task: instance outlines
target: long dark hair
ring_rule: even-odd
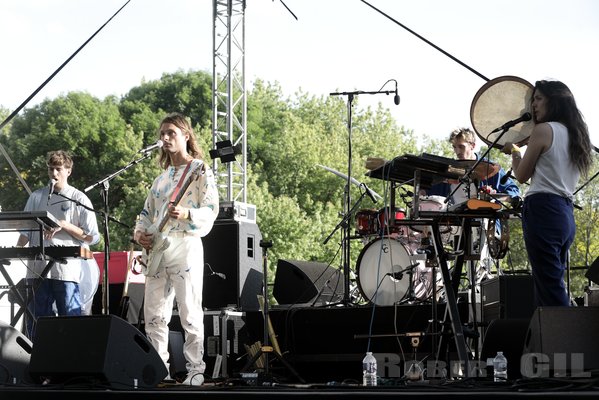
[[[190,134],[186,149],[188,154],[197,159],[203,160],[204,156],[203,152],[197,142],[193,128],[189,119],[182,114],[174,111],[173,113],[167,114],[162,120],[159,127],[166,123],[170,123],[176,126],[184,133]],[[159,161],[160,165],[165,169],[170,166],[171,161],[168,153],[161,150]]]
[[[569,136],[569,146],[568,151],[570,159],[584,176],[586,177],[593,161],[592,156],[592,148],[587,125],[582,114],[577,107],[573,94],[565,84],[559,81],[540,80],[535,83],[535,87],[532,98],[538,89],[547,99],[546,104],[546,115],[543,122],[555,121],[564,124],[568,130]]]

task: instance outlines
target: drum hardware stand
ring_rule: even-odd
[[[416,356],[417,354],[417,350],[419,346],[421,337],[424,334],[420,332],[409,332],[405,335],[410,338],[410,342],[413,349],[413,363],[411,363],[409,370],[405,372],[406,378],[411,381],[418,381],[423,380],[423,370],[420,364],[417,360]]]
[[[264,375],[266,379],[272,379],[269,372],[269,355],[272,354],[302,383],[306,383],[305,382],[291,365],[287,362],[279,351],[276,351],[274,347],[270,345],[269,336],[272,332],[272,326],[270,325],[268,291],[268,259],[267,251],[272,245],[272,241],[260,240],[259,244],[263,252],[263,267],[264,271],[263,276],[263,286],[262,290],[263,302],[264,303],[262,308],[263,314],[263,343],[259,350],[250,358],[240,372],[245,372],[263,355],[265,356],[264,369]],[[273,333],[273,338],[275,337]]]
[[[321,287],[316,295],[314,300],[311,305],[311,307],[314,307],[319,298],[324,294],[325,288],[327,288],[332,291],[331,292],[331,303],[333,303],[333,299],[335,298],[336,294],[336,290],[330,287],[329,284],[335,275],[339,274],[339,270],[335,269],[334,271],[327,279]],[[337,282],[339,281],[338,279]]]
[[[424,332],[407,332],[405,333],[381,334],[355,334],[353,339],[365,339],[388,338],[392,338],[405,337],[410,338],[410,343],[413,349],[413,360],[416,361],[417,350],[423,337],[430,336],[434,338],[440,334],[435,332],[430,333]],[[422,377],[423,372],[419,363],[412,363],[410,367],[410,371],[406,371],[405,375],[407,376],[409,380],[422,380],[423,376]],[[407,374],[413,370],[411,379]]]

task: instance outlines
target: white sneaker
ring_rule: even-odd
[[[201,386],[204,382],[204,377],[202,373],[195,371],[190,371],[185,379],[182,384],[184,385],[193,386]]]

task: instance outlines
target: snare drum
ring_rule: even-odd
[[[430,195],[432,196],[421,196],[419,200],[419,208],[418,206],[419,211],[437,211],[441,212],[447,210],[447,203],[445,202],[446,198],[443,196]]]
[[[429,196],[420,196],[418,209],[419,211],[442,212],[446,212],[448,204],[445,201],[447,197],[435,195]],[[412,227],[411,229],[417,233],[415,235],[420,237],[421,241],[431,236],[432,234],[432,228],[429,226],[422,226],[420,227]],[[452,239],[452,232],[454,231],[454,227],[448,226],[441,226],[440,231],[442,238],[444,244],[449,244]]]
[[[407,236],[409,231],[407,226],[405,225],[396,224],[391,222],[391,215],[389,212],[390,207],[386,207],[379,210],[378,215],[378,220],[379,226],[382,231],[381,234],[386,235],[398,234],[402,236]],[[404,220],[406,217],[406,213],[404,209],[399,208],[395,207],[393,217],[394,215],[394,221]]]
[[[360,235],[364,236],[369,235],[373,235],[378,234],[379,226],[378,211],[373,209],[362,209],[357,212],[355,217],[356,221],[356,232]]]

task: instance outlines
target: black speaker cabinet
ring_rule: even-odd
[[[203,307],[209,310],[218,310],[229,307],[233,307],[246,311],[255,311],[260,309],[257,296],[262,293],[263,273],[262,249],[259,245],[262,238],[259,228],[256,223],[230,220],[217,220],[209,234],[203,238],[203,242],[205,261],[205,271],[203,291]]]
[[[277,265],[276,273],[274,282],[273,295],[279,304],[319,303],[334,302],[341,300],[343,296],[344,284],[344,280],[342,272],[329,266],[325,263],[293,260],[285,260],[279,259]]]
[[[599,342],[597,338],[599,331],[599,307],[538,307],[532,316],[526,338],[523,353],[540,353],[548,357],[549,371],[561,370],[570,371],[572,367],[579,371],[586,371],[599,369]]]
[[[155,387],[167,374],[166,367],[154,348],[141,332],[121,318],[111,315],[91,316],[39,317],[29,368],[32,378],[38,382],[48,378],[52,384],[72,380],[79,382],[83,380],[98,381],[116,388],[131,388],[136,386],[147,388]]]
[[[599,284],[599,257],[597,257],[594,261],[589,267],[585,274],[585,278],[586,277],[591,281],[596,284]]]
[[[129,282],[128,291],[129,302],[126,316],[126,320],[136,326],[141,317],[143,322],[143,315],[142,310],[144,298],[144,283],[137,283]],[[110,314],[111,314],[123,317],[120,313],[120,305],[122,301],[124,285],[123,283],[118,283],[114,284],[109,284],[109,294],[108,299],[109,305],[108,309]],[[101,284],[93,297],[92,308],[92,315],[98,315],[103,314],[103,296]]]
[[[13,327],[0,321],[0,383],[5,384],[22,383],[31,381],[28,371],[32,349],[32,344],[30,340]]]
[[[482,323],[489,323],[495,319],[507,319],[530,318],[535,310],[534,301],[532,276],[528,275],[504,275],[481,282]]]

